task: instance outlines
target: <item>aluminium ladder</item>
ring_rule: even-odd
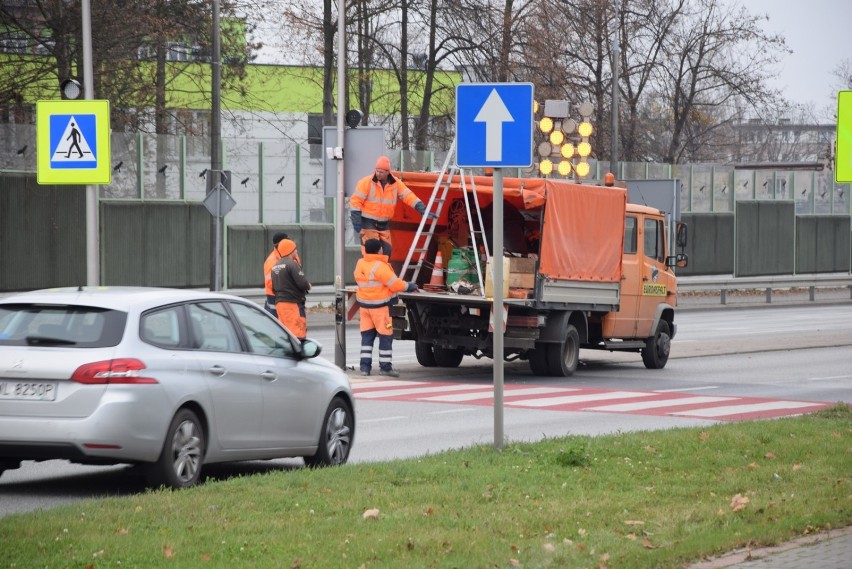
[[[474,230],[470,199],[468,195],[464,169],[454,165],[450,166],[449,162],[455,154],[456,140],[454,140],[443,165],[425,210],[427,212],[432,211],[433,204],[437,206],[435,212],[438,217],[429,219],[428,214],[423,216],[420,222],[400,273],[402,279],[411,282],[416,282],[422,268],[427,264],[425,257],[428,251],[454,177],[457,173],[460,177],[462,195],[465,206],[467,220],[471,235],[471,245],[473,249],[476,269],[481,294],[484,298],[484,282],[481,265],[478,261],[478,251],[476,233],[480,234],[486,258],[486,264],[491,258],[487,241],[484,237],[484,225],[472,173],[470,178],[473,200],[477,217],[479,230]],[[412,258],[418,253],[418,261],[412,265]]]

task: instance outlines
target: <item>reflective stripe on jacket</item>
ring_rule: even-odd
[[[417,204],[422,202],[402,181],[395,178],[389,173],[386,185],[384,187],[376,180],[374,175],[362,178],[356,185],[355,191],[350,198],[350,211],[360,211],[363,220],[373,220],[379,222],[388,222],[393,216],[398,199],[400,199],[411,208],[418,209]]]
[[[391,300],[397,293],[402,292],[408,287],[407,283],[397,276],[388,262],[388,256],[380,254],[366,254],[357,262],[354,274],[357,285],[356,299],[361,306],[372,308],[388,305]]]

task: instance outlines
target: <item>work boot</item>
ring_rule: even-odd
[[[392,369],[380,369],[379,374],[380,375],[382,376],[393,377],[395,378],[400,377],[400,373],[396,370],[391,368]]]
[[[371,370],[362,368],[361,370],[360,368],[360,375],[363,376],[370,376],[371,374]]]

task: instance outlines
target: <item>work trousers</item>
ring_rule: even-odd
[[[276,303],[276,310],[278,319],[293,335],[303,341],[306,337],[306,332],[307,328],[305,307],[303,303],[285,302],[281,301]]]
[[[387,371],[392,370],[392,353],[393,335],[392,322],[388,306],[377,308],[369,308],[361,307],[360,312],[361,345],[360,360],[360,370],[370,372],[372,367],[372,360],[373,348],[376,337],[379,336],[379,359],[380,369]]]

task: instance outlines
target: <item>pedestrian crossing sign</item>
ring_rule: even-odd
[[[50,100],[37,102],[37,178],[39,184],[109,184],[111,179],[110,150],[109,100],[84,100],[78,101]]]

